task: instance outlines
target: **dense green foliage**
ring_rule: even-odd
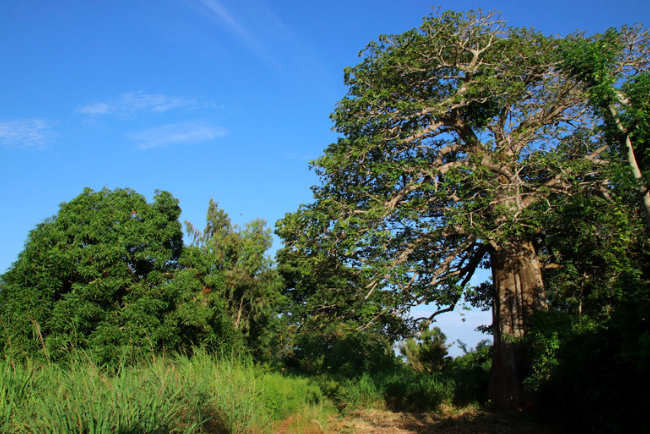
[[[39,355],[48,360],[64,359],[69,352],[76,349],[89,350],[92,357],[99,362],[113,362],[127,356],[136,360],[143,353],[164,350],[189,352],[196,346],[225,350],[240,348],[247,339],[252,350],[260,352],[271,345],[253,344],[272,331],[269,324],[276,319],[280,283],[264,253],[270,246],[270,234],[259,221],[251,223],[245,230],[238,232],[233,229],[226,215],[211,201],[208,215],[217,214],[223,227],[222,233],[207,233],[196,246],[183,246],[178,201],[166,192],[157,192],[152,203],[148,205],[144,197],[128,189],[93,191],[87,188],[79,197],[61,205],[58,214],[39,225],[30,234],[24,251],[3,277],[0,288],[0,314],[4,335],[0,348],[10,358]]]
[[[343,135],[311,164],[322,181],[314,188],[314,203],[305,205],[278,223],[278,233],[286,242],[280,261],[303,257],[310,270],[333,264],[355,276],[358,284],[348,298],[328,299],[327,307],[339,302],[352,307],[355,314],[379,297],[381,309],[367,320],[366,327],[401,316],[415,306],[433,305],[436,310],[428,318],[454,309],[470,286],[470,280],[479,267],[491,268],[493,281],[484,297],[492,306],[495,320],[491,327],[495,341],[491,394],[494,401],[504,406],[525,404],[522,382],[528,369],[521,342],[533,312],[548,308],[537,243],[545,233],[544,219],[554,208],[575,195],[606,194],[605,155],[596,113],[590,109],[588,94],[576,79],[557,68],[566,47],[562,39],[543,35],[533,29],[510,28],[493,13],[448,11],[427,16],[420,27],[398,35],[383,35],[366,47],[359,65],[345,69],[347,92],[332,115],[336,131]]]
[[[526,339],[533,359],[533,371],[526,381],[527,387],[537,395],[538,407],[547,418],[561,421],[574,432],[642,432],[648,429],[640,410],[648,405],[648,399],[635,393],[635,389],[650,384],[649,354],[650,326],[647,322],[647,314],[650,310],[650,275],[646,231],[636,197],[628,193],[634,189],[619,185],[612,192],[609,203],[597,197],[577,197],[560,209],[551,218],[549,236],[544,239],[543,246],[546,255],[563,266],[545,272],[551,310],[531,319],[530,332]]]
[[[547,37],[531,29],[508,28],[492,14],[447,12],[426,17],[421,27],[399,35],[383,35],[366,47],[359,65],[346,69],[347,94],[331,117],[342,137],[312,164],[322,181],[314,189],[314,202],[280,220],[277,233],[286,241],[279,264],[300,264],[306,276],[316,270],[340,270],[353,291],[314,290],[304,307],[320,316],[355,318],[358,330],[370,329],[420,304],[437,304],[440,313],[455,308],[477,267],[491,267],[494,280],[470,289],[465,298],[480,308],[493,307],[494,359],[490,392],[495,404],[527,404],[536,395],[540,407],[547,405],[562,413],[553,403],[589,402],[594,409],[607,402],[579,398],[580,387],[603,397],[628,388],[627,380],[635,375],[644,381],[647,332],[642,313],[648,296],[647,235],[641,217],[647,208],[647,155],[650,47],[648,33],[639,26],[610,29],[601,35],[574,34],[564,38]],[[427,372],[440,368],[420,361],[430,347],[445,350],[438,344],[406,340],[401,349],[414,369]],[[615,418],[626,412],[609,409],[605,428],[631,427],[635,418]],[[606,364],[609,379],[590,388],[586,385],[601,373],[585,367],[590,363]],[[571,363],[576,342],[584,342],[583,363]],[[291,279],[289,286],[300,292],[307,279]],[[375,310],[368,318],[357,315],[364,307]],[[592,427],[594,421],[581,420],[577,423]],[[556,316],[564,319],[559,322],[543,320]],[[571,379],[581,386],[571,390]],[[617,373],[626,366],[626,376]]]
[[[650,248],[650,197],[648,190],[650,171],[650,35],[639,26],[608,30],[602,34],[548,37],[532,29],[508,28],[495,14],[447,12],[426,17],[421,27],[400,35],[382,36],[368,46],[359,65],[345,70],[348,93],[332,115],[341,138],[312,163],[323,183],[313,188],[315,200],[277,222],[275,231],[285,242],[274,264],[267,254],[273,238],[263,219],[239,227],[210,199],[204,230],[185,222],[190,245],[184,245],[179,203],[169,192],[157,191],[151,203],[131,189],[85,190],[30,232],[23,251],[0,280],[0,428],[5,432],[199,432],[205,427],[222,432],[272,432],[274,423],[289,417],[323,426],[328,401],[344,413],[359,406],[430,412],[442,405],[528,405],[577,432],[644,432],[650,430],[643,413],[650,398],[635,393],[650,385]],[[485,342],[455,360],[448,357],[445,333],[430,324],[437,314],[453,310],[463,297],[474,306],[493,310],[494,347]],[[428,318],[411,319],[408,310],[417,305],[434,305],[437,310]],[[470,280],[478,268],[492,269],[492,280],[472,287]]]
[[[538,405],[548,418],[560,420],[574,432],[643,432],[649,429],[641,410],[649,405],[645,396],[634,391],[650,384],[649,354],[650,326],[647,322],[647,314],[650,309],[650,270],[648,266],[648,251],[647,138],[650,131],[647,121],[647,105],[650,95],[647,79],[650,62],[650,38],[647,31],[637,26],[608,30],[604,33],[585,38],[581,35],[568,38],[564,45],[562,67],[585,85],[590,106],[601,118],[602,140],[611,147],[603,154],[608,162],[605,172],[609,181],[605,195],[575,195],[560,202],[544,219],[545,233],[539,238],[539,251],[551,266],[543,273],[551,312],[538,314],[530,322],[531,331],[526,339],[533,359],[533,371],[525,383],[538,396]]]
[[[447,360],[444,368],[430,372],[417,370],[406,364],[394,364],[382,370],[374,370],[353,378],[319,377],[319,383],[325,394],[329,396],[340,410],[345,412],[359,408],[386,408],[396,411],[407,411],[426,412],[435,411],[443,404],[461,407],[483,405],[487,403],[487,388],[490,366],[489,345],[484,345],[453,360]]]
[[[278,252],[278,271],[284,280],[286,304],[283,308],[288,327],[289,348],[286,354],[286,364],[309,374],[325,374],[352,377],[364,372],[373,372],[393,366],[395,361],[392,346],[398,340],[408,334],[408,319],[398,315],[382,315],[386,302],[387,292],[375,291],[361,304],[358,299],[368,282],[355,270],[334,261],[319,262],[317,258],[295,254],[286,248]],[[277,232],[289,236],[281,227]]]
[[[295,347],[286,361],[288,365],[308,374],[312,375],[325,374],[337,377],[355,377],[365,372],[378,372],[386,370],[396,365],[397,361],[387,338],[381,334],[373,331],[360,331],[341,323],[333,323],[314,330],[302,330],[296,334],[294,342]]]
[[[647,103],[650,97],[650,33],[639,25],[631,27],[625,26],[619,29],[611,28],[602,34],[597,34],[587,38],[580,35],[567,38],[563,44],[560,66],[567,74],[577,78],[586,89],[589,103],[595,112],[599,114],[602,122],[601,128],[608,143],[625,160],[634,177],[637,197],[645,214],[647,228],[650,234],[650,195],[648,191],[650,170],[650,110]]]

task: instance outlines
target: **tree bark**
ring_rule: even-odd
[[[535,310],[547,310],[545,294],[539,260],[531,242],[515,241],[493,249],[491,256],[494,289],[493,316],[494,350],[488,393],[490,400],[500,408],[520,408],[525,405],[527,400],[524,392],[523,381],[530,368],[523,343],[518,340],[526,334],[526,322]]]

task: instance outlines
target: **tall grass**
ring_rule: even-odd
[[[26,393],[30,391],[33,376],[31,367],[22,368],[15,370],[13,366],[8,363],[4,363],[0,365],[0,427],[3,433],[9,432],[10,427],[16,416],[16,410],[20,404],[24,401]]]
[[[121,366],[110,372],[97,366],[80,354],[64,365],[38,365],[27,363],[13,365],[8,362],[0,362],[0,425],[3,433],[66,433],[97,434],[102,433],[133,434],[154,433],[158,434],[187,433],[272,433],[277,424],[293,415],[310,414],[317,425],[326,426],[330,413],[319,389],[303,379],[285,377],[276,373],[263,372],[251,363],[225,358],[218,358],[199,352],[192,357],[154,358],[134,366]]]

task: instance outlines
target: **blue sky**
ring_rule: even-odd
[[[0,224],[0,273],[7,269],[21,251],[29,229],[56,212],[59,204],[80,194],[85,186],[93,189],[129,187],[151,199],[156,189],[168,190],[181,201],[182,218],[202,227],[209,199],[213,197],[237,224],[264,217],[270,224],[312,199],[309,187],[318,181],[307,165],[336,139],[329,116],[346,91],[342,81],[344,67],[359,63],[358,52],[381,33],[400,33],[420,25],[421,18],[431,12],[429,0],[331,0],[327,2],[288,0],[117,0],[106,1],[68,0],[3,0],[0,6]],[[642,22],[650,26],[650,4],[647,0],[595,1],[438,1],[443,10],[500,10],[510,26],[534,27],[548,34],[565,34],[580,30],[597,33],[609,27]],[[469,312],[466,324],[459,324],[456,313],[438,321],[451,340],[460,338],[473,345],[484,336],[470,333],[474,326],[491,320],[483,313]]]

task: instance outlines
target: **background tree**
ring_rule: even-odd
[[[362,271],[357,268],[345,265],[342,259],[333,255],[323,255],[316,250],[298,251],[289,247],[278,250],[278,270],[284,281],[285,287],[284,292],[288,299],[287,312],[292,318],[292,322],[304,328],[319,327],[322,321],[335,322],[344,321],[354,325],[360,331],[371,326],[382,331],[388,338],[396,340],[409,331],[409,319],[397,310],[391,310],[391,292],[385,288],[378,288],[366,297],[366,287],[372,283]],[[277,223],[276,233],[290,246],[299,241],[302,221],[294,219],[299,214],[287,214],[284,219]]]
[[[623,295],[628,283],[641,278],[647,271],[643,264],[645,232],[642,217],[641,204],[635,201],[633,183],[626,182],[622,185],[612,185],[607,198],[589,195],[575,195],[563,202],[559,201],[553,211],[546,214],[544,223],[545,231],[539,238],[538,250],[545,263],[555,265],[544,270],[544,278],[550,305],[553,309],[575,317],[577,321],[596,322],[607,319]]]
[[[647,228],[644,221],[643,202],[639,200],[638,179],[634,178],[626,158],[618,156],[621,149],[615,142],[605,172],[610,181],[606,197],[587,194],[578,194],[556,201],[554,209],[544,214],[543,231],[538,241],[538,252],[544,262],[556,265],[543,271],[550,312],[538,312],[529,322],[529,330],[525,339],[533,363],[531,375],[526,379],[526,386],[537,395],[538,410],[545,411],[544,417],[564,422],[570,432],[643,432],[649,429],[641,408],[647,408],[649,399],[632,392],[642,384],[650,384],[650,325],[647,321],[647,313],[650,309],[650,273],[648,257]]]
[[[633,393],[641,384],[650,384],[650,325],[646,319],[650,307],[650,293],[646,228],[644,223],[642,207],[635,189],[626,184],[612,187],[610,199],[606,202],[597,197],[573,197],[571,203],[556,209],[548,225],[549,233],[543,240],[541,253],[563,266],[544,270],[549,300],[549,312],[538,312],[529,323],[530,329],[525,339],[533,362],[533,369],[526,381],[528,388],[537,394],[538,407],[548,419],[561,421],[572,432],[645,432],[649,427],[641,409],[648,408],[650,398]]]
[[[68,203],[62,203],[57,215],[46,220],[31,231],[23,251],[2,278],[0,285],[0,317],[6,338],[2,340],[3,351],[16,354],[44,354],[50,358],[62,357],[73,348],[92,348],[100,361],[113,360],[132,350],[173,347],[179,340],[175,325],[168,314],[174,310],[174,293],[165,285],[178,267],[178,259],[183,248],[181,227],[178,220],[181,210],[170,193],[158,191],[149,205],[144,197],[129,189],[103,190],[96,192],[86,188],[83,193]]]
[[[201,273],[207,292],[215,291],[225,304],[235,330],[242,333],[251,348],[256,351],[258,357],[274,358],[283,325],[283,320],[278,317],[278,310],[284,299],[280,293],[282,282],[266,253],[272,244],[271,229],[266,227],[266,222],[260,218],[248,223],[243,228],[232,224],[228,214],[218,207],[218,203],[211,199],[208,207],[205,230],[196,229],[190,222],[185,222],[188,234],[192,237],[194,247],[198,248],[206,256],[209,267]],[[209,280],[218,281],[219,285],[208,285]]]
[[[198,347],[205,348],[211,351],[229,349],[241,350],[244,344],[242,335],[236,330],[229,311],[227,303],[223,296],[226,291],[225,282],[223,274],[214,271],[214,259],[196,247],[190,246],[185,248],[179,259],[179,267],[175,272],[173,278],[168,284],[168,290],[175,294],[175,308],[171,315],[170,322],[174,323],[182,340],[173,348],[188,354]]]
[[[430,329],[427,327],[418,333],[416,338],[410,338],[402,342],[399,346],[400,354],[405,357],[407,364],[413,368],[416,372],[433,372],[438,371],[450,363],[451,359],[448,355],[448,351],[449,345],[446,344],[446,336],[439,327],[434,327]]]
[[[559,71],[560,42],[530,29],[510,29],[493,13],[476,12],[463,13],[447,12],[426,17],[421,27],[400,35],[382,36],[367,47],[362,63],[344,71],[349,91],[332,116],[341,137],[313,164],[323,183],[314,189],[315,202],[287,217],[297,233],[286,245],[298,255],[335,256],[345,265],[357,269],[368,282],[361,300],[368,300],[376,290],[389,287],[390,303],[385,304],[385,312],[405,312],[415,305],[432,303],[440,308],[429,318],[454,309],[476,269],[483,264],[492,269],[494,355],[490,396],[499,405],[520,405],[524,400],[522,382],[528,369],[520,339],[526,332],[526,320],[537,310],[546,310],[546,297],[536,242],[542,229],[540,216],[551,208],[557,198],[588,189],[596,190],[607,181],[600,178],[601,154],[607,149],[594,129],[594,121],[581,85]]]
[[[646,224],[650,232],[650,196],[648,180],[650,176],[650,109],[648,105],[650,98],[650,33],[639,25],[631,27],[625,26],[620,29],[611,28],[602,34],[597,34],[585,39],[582,35],[575,35],[568,38],[563,45],[563,50],[561,68],[585,84],[587,88],[590,103],[604,121],[603,129],[607,140],[627,162],[628,166],[637,182],[635,188],[645,214]]]

